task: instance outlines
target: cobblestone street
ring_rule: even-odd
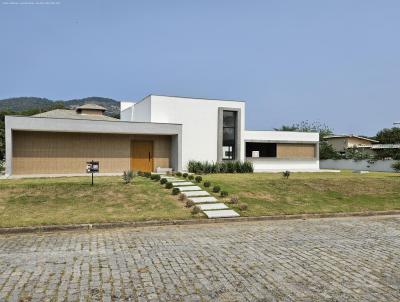
[[[400,217],[377,217],[254,222],[225,224],[121,229],[0,236],[0,301],[322,301],[400,301]]]

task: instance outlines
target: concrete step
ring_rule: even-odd
[[[222,203],[212,203],[208,204],[203,204],[197,205],[201,208],[200,209],[204,211],[209,210],[216,210],[229,209],[227,208],[229,207]]]
[[[207,196],[205,197],[192,197],[188,199],[192,200],[192,201],[197,204],[198,203],[214,203],[219,201],[214,197],[212,196]]]
[[[196,186],[181,186],[183,187],[179,187],[179,189],[181,192],[188,191],[198,191],[203,190],[200,187]]]
[[[205,196],[209,196],[211,195],[207,192],[205,191],[189,191],[187,192],[183,192],[183,194],[184,194],[188,197],[198,197]]]
[[[186,186],[191,185],[191,186],[195,185],[191,182],[174,182],[176,181],[172,182],[172,185],[175,187]]]
[[[240,216],[238,213],[233,210],[212,210],[210,211],[204,211],[204,212],[208,218],[223,218],[236,217]]]

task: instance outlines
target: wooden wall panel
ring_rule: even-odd
[[[100,173],[119,173],[130,168],[131,154],[130,148],[131,140],[152,140],[154,143],[154,168],[161,167],[169,167],[170,161],[170,136],[162,136],[130,135],[103,134],[71,133],[34,132],[24,131],[13,131],[13,174],[54,174],[85,173],[86,161],[97,160],[100,162]]]
[[[315,144],[293,144],[287,143],[289,144],[277,144],[277,158],[288,159],[314,159],[316,156]]]

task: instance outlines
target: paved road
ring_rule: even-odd
[[[212,225],[110,230],[72,233],[66,232],[37,235],[18,235],[0,236],[0,300],[13,301],[227,301],[400,301],[400,221],[400,217],[325,219],[239,223]]]

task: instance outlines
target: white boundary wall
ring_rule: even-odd
[[[362,160],[358,161],[341,159],[342,160],[328,160],[320,160],[320,169],[335,169],[346,170],[365,171],[388,172],[395,172],[391,166],[396,160],[379,160],[374,163],[370,163],[366,160]]]

